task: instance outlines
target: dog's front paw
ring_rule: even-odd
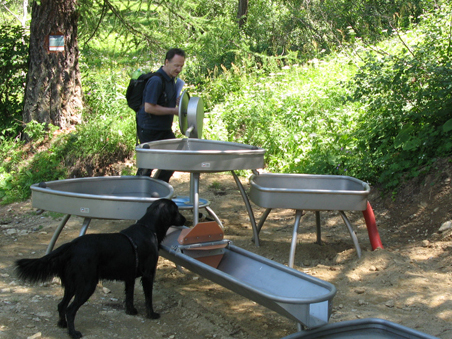
[[[70,333],[69,331],[69,336],[74,339],[78,339],[83,337],[82,333],[78,331],[71,331]]]
[[[126,314],[131,315],[137,315],[138,313],[137,309],[133,307],[129,308],[126,309]]]
[[[65,319],[60,319],[57,324],[60,328],[67,328],[67,323]]]
[[[147,314],[147,318],[154,319],[158,319],[160,318],[160,314],[155,312],[151,312]]]

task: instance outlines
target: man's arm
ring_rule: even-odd
[[[179,109],[177,106],[173,108],[161,106],[162,105],[153,104],[146,102],[145,101],[145,105],[144,109],[146,113],[157,115],[178,115],[179,111]]]

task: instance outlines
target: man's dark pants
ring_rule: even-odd
[[[140,143],[144,143],[154,141],[169,139],[174,139],[175,136],[172,130],[150,130],[146,129],[138,128],[138,138]],[[168,183],[170,179],[174,172],[174,171],[165,170],[161,170],[157,178],[158,179],[164,181]],[[136,175],[139,176],[151,176],[153,169],[147,169],[139,168]]]

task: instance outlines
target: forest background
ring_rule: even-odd
[[[44,121],[24,121],[24,95],[29,67],[30,6],[47,2],[4,1],[0,19],[0,161],[0,197],[4,203],[27,199],[30,195],[29,185],[39,182],[66,178],[109,174],[134,175],[135,113],[126,105],[125,90],[134,70],[153,71],[162,64],[165,51],[173,46],[183,48],[188,56],[182,77],[191,96],[200,96],[204,102],[205,118],[204,139],[239,142],[265,148],[266,171],[285,173],[309,173],[351,175],[395,194],[402,180],[426,174],[440,158],[449,158],[452,152],[452,7],[448,0],[333,0],[179,1],[111,1],[81,0],[75,3],[78,20],[78,62],[81,74],[83,105],[79,121],[63,128]],[[119,162],[127,164],[116,170],[113,165]]]

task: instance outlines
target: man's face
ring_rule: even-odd
[[[180,72],[181,72],[184,65],[185,58],[182,56],[176,54],[171,60],[166,59],[165,62],[165,66],[167,74],[174,78],[176,78]]]

